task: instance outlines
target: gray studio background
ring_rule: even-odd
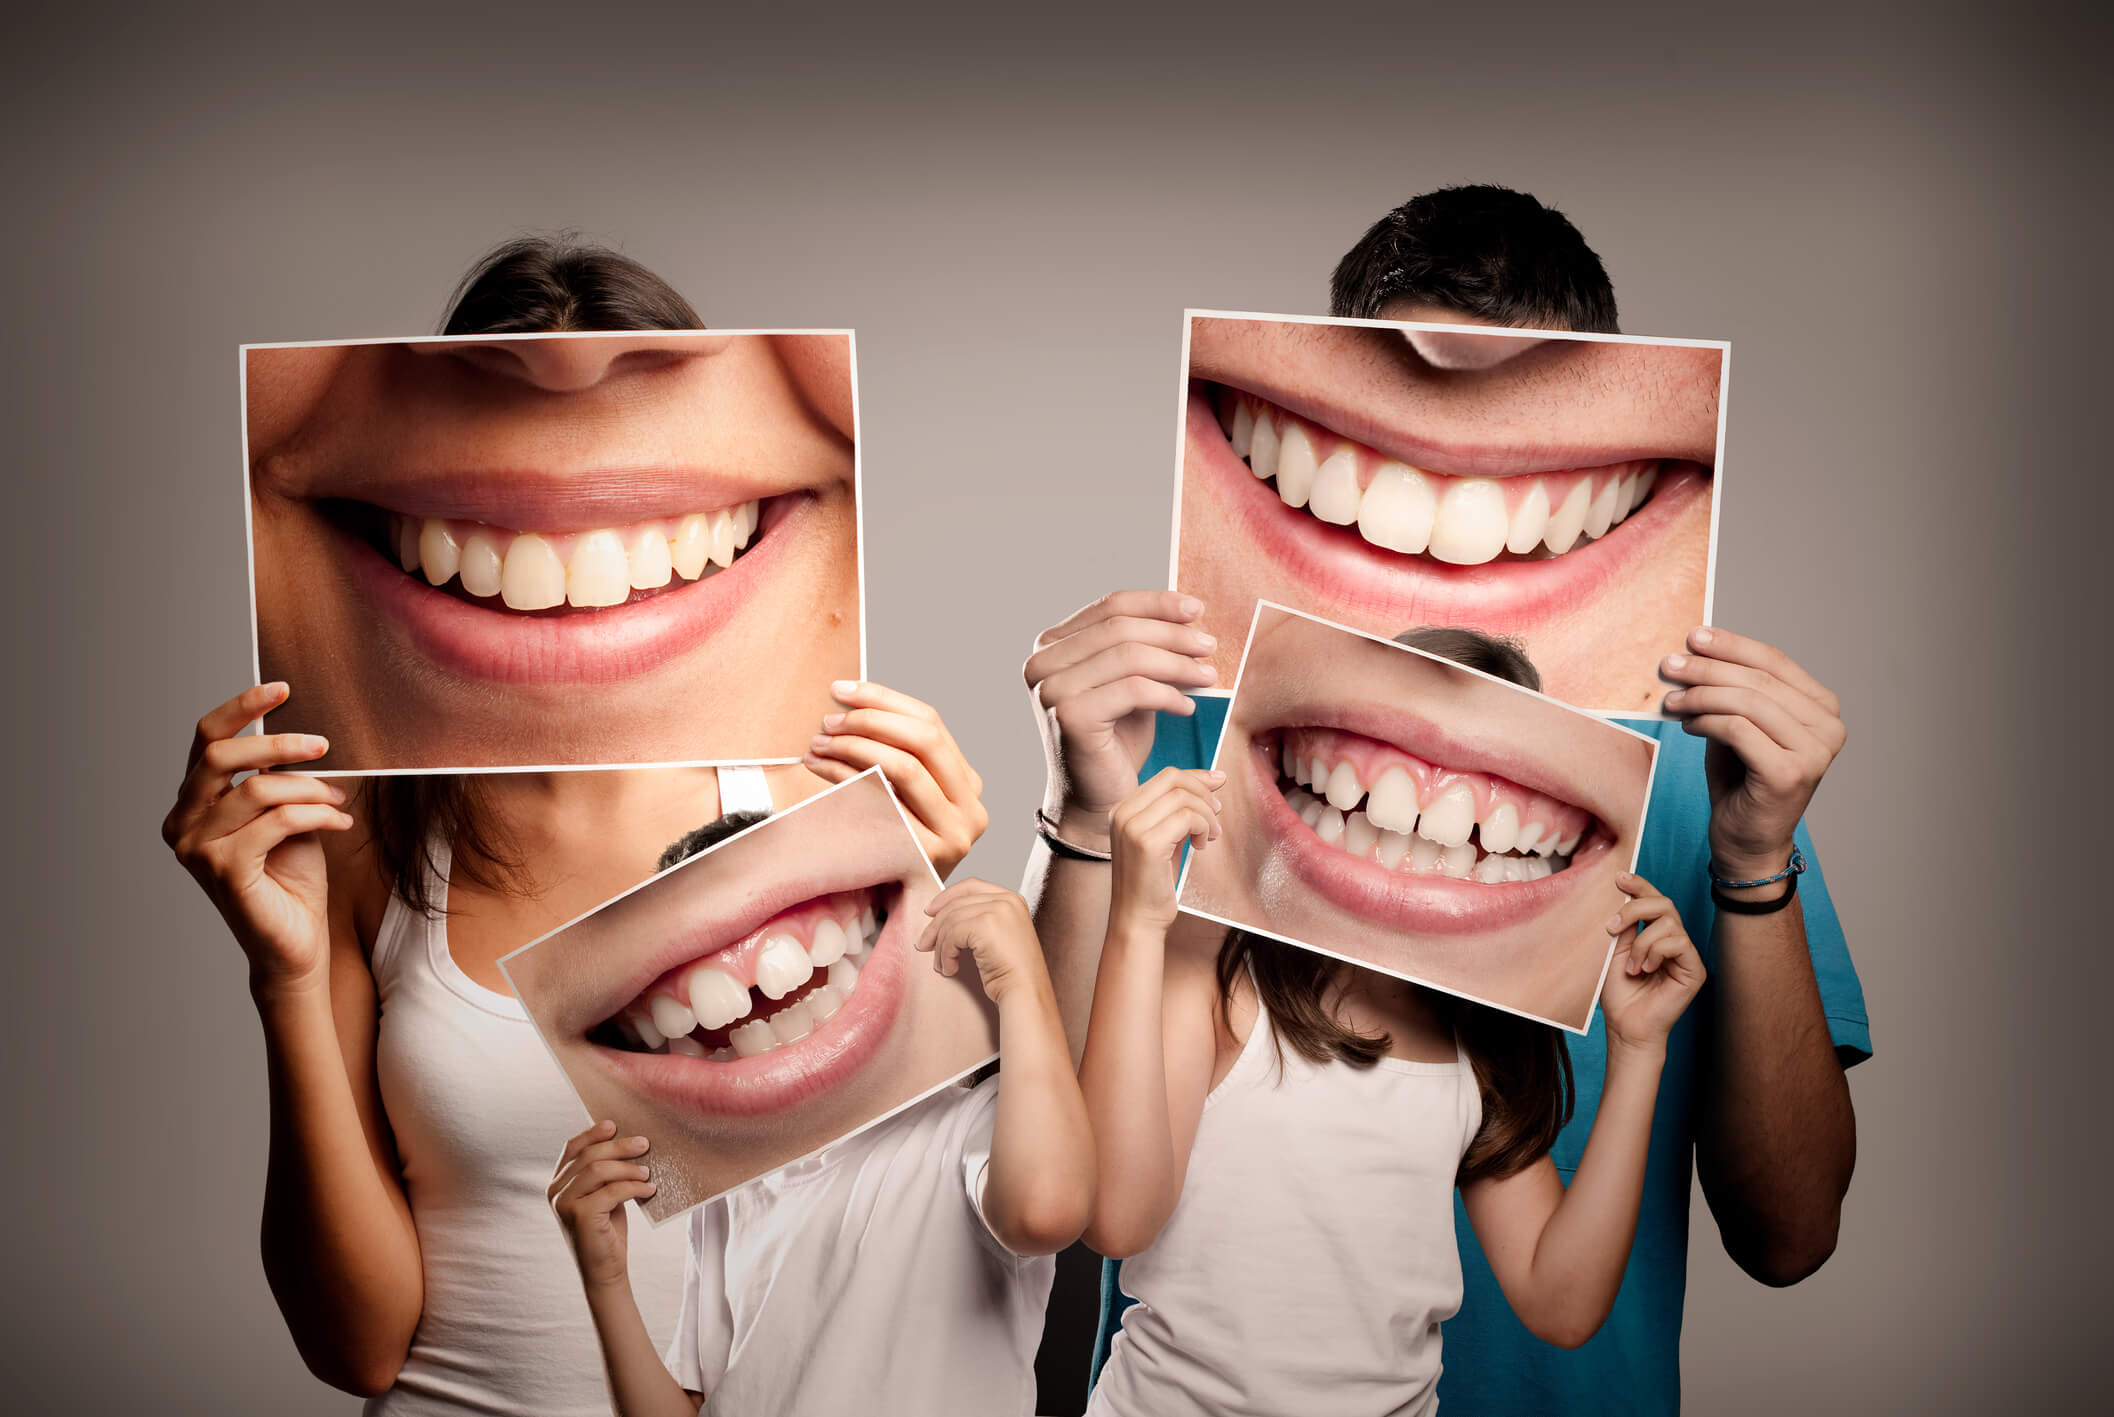
[[[973,10],[931,19],[806,7],[784,28],[676,4],[193,14],[75,8],[5,22],[8,535],[9,965],[0,1051],[8,1066],[0,1405],[23,1412],[349,1413],[356,1405],[309,1380],[271,1307],[254,1248],[266,1123],[261,1048],[237,949],[157,838],[194,718],[245,683],[248,662],[234,352],[237,342],[422,333],[468,259],[522,229],[580,228],[665,273],[716,324],[858,328],[873,676],[937,703],[987,780],[994,825],[967,869],[1017,882],[1042,769],[1018,671],[1033,633],[1103,589],[1164,579],[1181,307],[1321,312],[1333,260],[1383,208],[1444,181],[1505,181],[1564,208],[1610,264],[1627,330],[1734,341],[1717,618],[1788,647],[1845,699],[1852,738],[1809,818],[1864,979],[1878,1057],[1853,1073],[1861,1153],[1835,1259],[1795,1290],[1759,1288],[1726,1261],[1699,1200],[1683,1352],[1689,1409],[1702,1413],[2057,1409],[2085,1396],[2104,1333],[2105,962],[2103,701],[2106,456],[2086,416],[2103,406],[2104,34],[2047,12],[1777,5],[1744,22],[1715,9],[1542,6],[1539,13],[1298,6],[1163,19],[1123,6],[1104,24]]]

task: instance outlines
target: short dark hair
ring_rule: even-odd
[[[665,849],[658,860],[656,871],[664,871],[745,829],[766,819],[769,814],[755,810],[743,810],[724,815],[691,831]]]
[[[574,238],[525,236],[501,244],[472,266],[451,294],[441,331],[443,335],[549,333],[702,328],[702,318],[679,292],[640,263],[608,248],[580,243]]]
[[[1599,257],[1564,215],[1527,194],[1490,184],[1446,187],[1413,198],[1383,216],[1338,263],[1330,282],[1332,316],[1377,319],[1385,306],[1402,299],[1424,301],[1492,324],[1606,333],[1619,331],[1613,286]]]

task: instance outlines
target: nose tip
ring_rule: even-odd
[[[701,352],[665,340],[575,336],[560,338],[449,343],[434,348],[490,374],[519,381],[549,393],[572,393],[591,389],[616,373],[662,366]]]
[[[1523,355],[1545,341],[1537,338],[1461,331],[1405,330],[1403,336],[1420,357],[1435,368],[1446,370],[1486,370]]]

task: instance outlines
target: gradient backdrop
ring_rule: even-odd
[[[1125,5],[1096,25],[1075,5],[1034,20],[981,6],[934,18],[807,6],[782,28],[682,4],[519,5],[387,5],[186,16],[75,5],[4,21],[12,536],[0,569],[10,611],[6,1171],[0,1403],[19,1412],[349,1413],[356,1405],[309,1380],[271,1307],[254,1249],[266,1130],[261,1050],[238,950],[157,838],[194,718],[247,682],[248,651],[234,350],[238,342],[421,333],[470,258],[515,232],[573,227],[642,258],[722,326],[851,325],[859,330],[873,674],[939,705],[987,780],[994,825],[967,869],[1016,882],[1042,770],[1018,669],[1036,631],[1103,590],[1165,577],[1181,308],[1322,312],[1332,261],[1387,206],[1441,182],[1491,180],[1531,190],[1569,213],[1609,263],[1629,331],[1734,341],[1717,618],[1787,647],[1846,700],[1852,740],[1810,814],[1869,995],[1878,1058],[1853,1074],[1862,1152],[1835,1259],[1794,1291],[1761,1289],[1725,1260],[1699,1202],[1684,1355],[1693,1412],[2058,1410],[2097,1394],[2105,1278],[2105,844],[2106,454],[2088,411],[2102,406],[2108,106],[2101,21],[2022,9],[1771,4],[1746,21],[1696,6],[1459,8],[1220,7],[1180,22]],[[1054,1341],[1071,1341],[1045,1405],[1067,1411],[1085,1353],[1081,1294],[1061,1289]]]

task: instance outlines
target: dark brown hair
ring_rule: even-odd
[[[675,289],[636,261],[611,250],[566,237],[524,237],[501,244],[475,263],[456,286],[440,327],[444,335],[558,333],[703,328],[697,312]],[[527,889],[526,862],[491,810],[487,781],[477,775],[427,775],[369,778],[363,785],[370,837],[382,872],[395,894],[413,909],[432,916],[441,906],[431,886],[434,841],[448,841],[454,870],[467,880],[487,890]]]
[[[1575,1087],[1567,1048],[1557,1028],[1469,1002],[1434,994],[1473,1068],[1482,1102],[1482,1122],[1459,1166],[1459,1182],[1512,1175],[1550,1151],[1575,1107]],[[1319,954],[1233,928],[1222,943],[1216,967],[1221,1012],[1230,1027],[1231,996],[1244,972],[1253,977],[1262,1018],[1269,1026],[1281,1061],[1285,1047],[1316,1064],[1340,1061],[1355,1067],[1372,1067],[1388,1053],[1390,1037],[1358,1033],[1340,1021],[1333,1006],[1348,966]],[[1467,629],[1426,627],[1397,636],[1398,642],[1538,690],[1541,678],[1516,641]]]
[[[1389,303],[1407,298],[1494,324],[1611,333],[1619,328],[1614,290],[1602,262],[1565,215],[1527,194],[1491,184],[1445,187],[1413,198],[1380,218],[1339,262],[1330,281],[1331,315],[1377,319]]]

